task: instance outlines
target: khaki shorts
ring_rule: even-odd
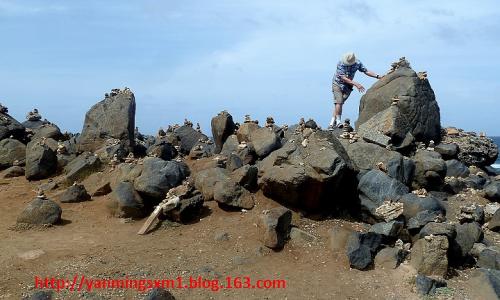
[[[333,95],[333,99],[335,104],[344,104],[347,99],[349,96],[352,90],[350,90],[347,92],[343,92],[341,88],[338,86],[334,84],[332,86]]]

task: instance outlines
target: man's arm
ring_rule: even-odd
[[[368,70],[364,72],[367,76],[378,79],[382,78],[381,77],[381,76],[372,71]]]
[[[358,83],[353,80],[350,79],[346,76],[341,76],[341,79],[346,83],[357,88],[359,92],[363,93],[365,90],[365,89],[362,85]]]

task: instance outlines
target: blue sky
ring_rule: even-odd
[[[268,115],[272,115],[278,124],[294,124],[302,117],[313,118],[326,127],[331,114],[331,79],[338,59],[345,51],[353,51],[368,68],[379,73],[385,73],[392,62],[403,56],[407,57],[416,71],[427,71],[441,109],[442,124],[458,126],[468,130],[484,131],[489,135],[500,135],[498,97],[500,86],[498,75],[500,44],[500,5],[495,1],[332,1],[276,1],[202,0],[169,1],[165,0],[119,1],[0,0],[0,102],[8,106],[12,115],[22,121],[29,110],[36,106],[45,117],[65,130],[76,132],[81,130],[85,113],[94,103],[102,100],[104,93],[115,87],[130,87],[136,95],[137,107],[136,122],[142,132],[154,133],[159,127],[182,122],[187,117],[194,122],[200,122],[204,131],[209,134],[210,118],[226,108],[239,122],[247,112],[263,122]],[[344,109],[344,117],[356,118],[360,95],[354,91]],[[375,80],[359,73],[355,78],[368,88]]]

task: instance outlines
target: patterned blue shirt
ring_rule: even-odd
[[[349,65],[344,64],[341,60],[337,65],[336,73],[333,78],[332,83],[340,87],[342,91],[347,92],[351,90],[352,90],[352,86],[344,82],[341,78],[342,76],[346,76],[348,78],[352,80],[353,79],[356,72],[357,71],[366,72],[367,70],[362,63],[358,60],[354,63],[354,64],[349,66]]]

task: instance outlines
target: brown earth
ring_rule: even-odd
[[[164,222],[148,235],[140,236],[136,234],[145,220],[136,221],[113,218],[108,212],[106,203],[110,201],[109,196],[97,197],[88,202],[73,204],[60,204],[63,210],[63,224],[51,227],[20,230],[14,226],[18,215],[35,196],[36,187],[42,182],[29,182],[22,178],[0,180],[0,204],[2,208],[0,223],[0,299],[19,299],[34,292],[34,276],[65,278],[72,280],[75,275],[91,278],[168,279],[183,276],[185,284],[190,276],[211,279],[218,278],[224,284],[227,277],[250,277],[253,283],[260,279],[286,279],[286,289],[222,289],[218,291],[207,289],[169,289],[177,299],[419,299],[414,290],[414,272],[406,262],[394,270],[377,269],[366,271],[351,270],[344,254],[333,254],[329,247],[328,232],[336,223],[362,230],[365,225],[341,220],[330,220],[316,221],[294,215],[295,225],[319,238],[314,242],[291,240],[282,251],[275,252],[263,247],[257,234],[256,221],[262,211],[278,204],[258,194],[256,207],[248,212],[223,211],[215,202],[206,202],[205,214],[198,221],[185,225]],[[56,299],[141,299],[145,293],[134,289],[105,289],[99,290],[73,292],[66,290],[53,294]],[[471,271],[460,271],[449,283],[448,293],[438,298],[467,299],[468,286],[464,282]],[[61,190],[47,193],[48,197],[58,202]],[[222,232],[229,235],[229,240],[219,240],[214,237]]]

